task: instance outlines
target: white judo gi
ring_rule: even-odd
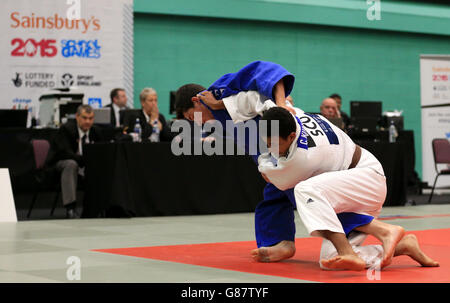
[[[354,168],[348,169],[351,164],[356,145],[343,131],[321,116],[316,120],[299,109],[295,108],[297,117],[302,123],[302,128],[297,122],[296,138],[289,149],[287,157],[279,157],[269,154],[262,154],[258,159],[259,171],[265,174],[274,185],[281,190],[293,188],[298,212],[303,223],[310,234],[316,236],[318,230],[328,230],[333,232],[344,233],[343,227],[336,214],[348,212],[378,217],[386,196],[386,180],[382,166],[376,158],[369,152],[361,147],[361,158]],[[234,123],[242,122],[250,119],[277,105],[255,91],[246,91],[223,99],[224,104]],[[355,251],[366,263],[366,267],[375,267],[382,260],[383,250],[381,245],[361,246],[367,235],[355,232],[350,232],[349,241]],[[338,254],[331,242],[324,238],[321,250],[320,259],[330,259]],[[309,136],[314,143],[306,149],[298,146],[297,141],[300,135]],[[333,141],[326,135],[334,132]],[[326,127],[321,122],[325,121]]]

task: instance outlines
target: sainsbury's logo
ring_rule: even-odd
[[[56,13],[50,16],[37,16],[32,12],[31,15],[23,15],[19,12],[14,12],[10,14],[11,25],[10,23],[10,28],[35,29],[77,30],[82,32],[83,34],[89,31],[99,31],[101,28],[100,20],[94,16],[89,17],[91,18],[70,19],[66,17],[63,17]]]

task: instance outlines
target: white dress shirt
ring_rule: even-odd
[[[122,108],[120,107],[114,103],[112,103],[112,109],[113,109],[116,120],[116,124],[115,125],[116,127],[120,127],[120,110],[125,108]]]
[[[150,120],[150,116],[148,116],[144,110],[142,111],[146,119],[146,121],[148,124]]]
[[[89,130],[86,132],[85,132],[78,127],[79,140],[78,143],[78,151],[81,156],[82,154],[82,139],[84,135],[86,135],[86,139],[85,144],[90,143],[89,140],[89,134],[90,130]]]

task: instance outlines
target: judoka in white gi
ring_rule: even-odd
[[[295,107],[295,115],[273,103],[254,90],[224,98],[223,102],[234,122],[239,123],[255,115],[262,115],[261,121],[265,121],[269,131],[265,139],[271,152],[260,155],[258,159],[259,170],[272,184],[284,191],[292,189],[300,217],[308,232],[313,236],[321,236],[324,230],[348,235],[348,239],[353,249],[365,263],[365,267],[380,268],[389,265],[392,256],[400,253],[401,249],[396,249],[398,244],[403,238],[404,232],[401,227],[371,220],[378,217],[386,196],[386,180],[382,166],[371,153],[355,144],[344,132],[320,115],[308,114]],[[329,240],[324,239],[320,256],[320,266],[324,269],[341,268],[335,263],[338,252]],[[350,232],[353,228],[375,234],[383,243],[386,248],[391,250],[383,264],[384,250],[382,245],[361,246],[368,234],[361,232]],[[289,121],[292,129],[283,135],[287,140],[278,141],[282,134],[270,135],[270,126],[272,121],[280,122],[280,133]],[[398,246],[403,247],[414,236],[409,236]],[[430,259],[422,264],[435,265],[435,263]],[[392,233],[387,238],[382,233],[386,231]],[[365,222],[372,227],[360,225]]]
[[[237,123],[251,119],[259,120],[262,113],[275,105],[267,96],[271,96],[279,106],[286,107],[282,102],[292,89],[293,83],[293,76],[280,66],[269,62],[254,62],[234,74],[227,74],[214,83],[208,90],[196,96],[191,93],[201,91],[198,86],[193,90],[188,85],[181,87],[177,93],[177,109],[188,119],[192,120],[194,111],[202,113],[204,120],[215,119],[224,124],[228,119]],[[255,227],[258,249],[253,253],[256,261],[276,261],[291,257],[295,252],[294,238],[295,230],[293,215],[295,204],[299,207],[299,201],[305,200],[305,204],[314,204],[315,199],[321,199],[324,194],[311,192],[312,196],[304,200],[304,190],[296,191],[288,187],[297,185],[297,175],[283,180],[282,175],[277,176],[277,170],[283,165],[271,166],[262,154],[260,166],[281,188],[275,187],[273,183],[268,183],[264,191],[264,198],[255,211]],[[313,233],[316,229],[322,236],[327,233],[342,236],[338,239],[343,243],[332,242],[334,245],[325,241],[322,250],[322,257],[332,259],[324,260],[320,265],[328,268],[351,269],[362,269],[380,260],[381,247],[375,247],[369,256],[373,259],[363,260],[354,254],[359,260],[355,266],[354,260],[342,259],[342,251],[336,258],[331,258],[337,251],[331,248],[345,245],[354,253],[345,235],[357,227],[362,231],[375,235],[387,231],[386,227],[382,222],[372,220],[379,212],[380,206],[359,209],[357,213],[352,212],[357,206],[340,204],[342,212],[338,216],[332,206],[319,202],[317,207],[309,209],[310,216],[301,218],[305,220],[307,228]],[[401,253],[410,253],[417,240],[405,237],[401,239],[404,230],[398,228],[396,237],[387,236],[384,246],[389,247],[391,256]],[[327,163],[334,165],[333,169],[347,169],[354,162],[355,146],[350,144],[343,149],[349,155]],[[320,149],[327,141],[317,139],[308,143],[308,137],[301,132],[302,125],[309,126],[307,118],[300,116],[304,123],[299,120],[300,132],[295,131],[293,136],[299,144],[307,147],[313,143]],[[353,164],[366,167],[368,165],[378,170],[376,174],[381,182],[384,177],[373,159],[365,151],[360,160]],[[319,164],[315,172],[312,166],[301,178],[310,178],[326,174],[327,167],[319,169],[322,160],[318,158],[314,160]],[[369,196],[369,201],[361,202],[362,206],[372,205],[373,200],[380,200],[383,192]],[[349,238],[352,245],[359,246],[364,236]],[[329,145],[341,138],[329,132],[327,138]],[[331,214],[330,220],[320,214],[322,208],[326,208],[326,214]],[[281,89],[276,89],[280,84],[286,86]],[[290,170],[290,165],[285,165],[286,169]],[[290,112],[297,112],[290,107]]]

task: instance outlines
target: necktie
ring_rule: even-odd
[[[80,152],[81,156],[83,154],[83,150],[84,146],[86,143],[87,139],[87,135],[85,133],[82,137],[81,144],[81,148]]]

